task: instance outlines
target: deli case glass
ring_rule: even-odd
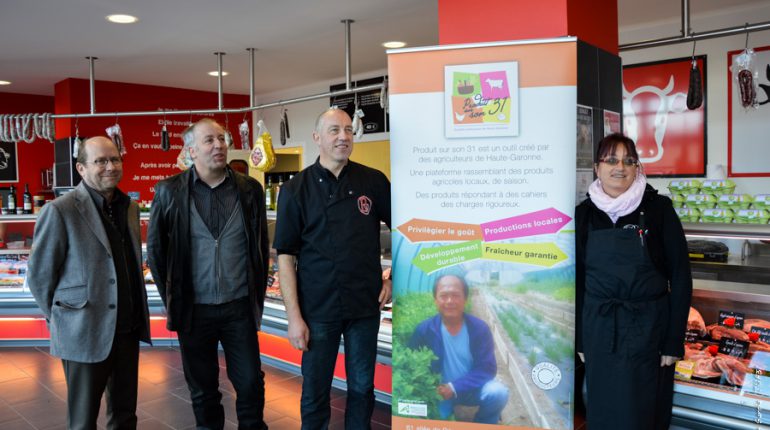
[[[710,224],[683,223],[690,250],[694,289],[685,342],[685,358],[677,363],[672,428],[703,429],[770,429],[770,225]]]
[[[28,257],[31,250],[36,215],[0,215],[0,346],[47,346],[49,336],[45,321],[25,283]],[[294,372],[298,371],[301,355],[287,346],[286,334],[288,327],[285,310],[280,293],[275,251],[271,250],[270,266],[266,298],[260,337],[260,346],[266,363]],[[147,230],[150,220],[148,212],[143,212],[140,217],[143,245],[143,266],[150,309],[152,339],[155,345],[176,344],[176,334],[165,329],[165,311],[146,262],[146,251],[145,246]],[[378,401],[390,402],[391,325],[392,304],[388,304],[381,313],[375,386]],[[388,276],[390,268],[390,230],[382,223],[380,238],[383,276]],[[271,243],[275,224],[275,211],[268,211],[268,226]],[[335,379],[335,386],[345,387],[341,376]],[[342,344],[339,353],[344,353]]]

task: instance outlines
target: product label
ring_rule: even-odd
[[[721,310],[719,312],[719,320],[718,318],[719,325],[734,328],[743,329],[745,314],[731,311]]]
[[[749,342],[741,341],[735,339],[724,337],[720,341],[718,352],[727,355],[738,358],[744,358],[747,356],[749,349]]]
[[[759,340],[763,342],[770,343],[770,328],[756,327],[752,327],[750,331],[753,333],[758,333],[760,337],[759,336]]]
[[[697,340],[700,336],[700,332],[697,330],[687,330],[685,334],[685,342],[688,343],[692,343],[697,341]]]

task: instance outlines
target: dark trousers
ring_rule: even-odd
[[[137,425],[136,409],[137,401],[139,338],[137,333],[115,334],[112,348],[106,360],[96,363],[83,363],[62,359],[67,387],[68,429],[73,430],[86,429],[91,430],[95,429],[102,395],[106,391],[107,429],[136,429]]]
[[[263,419],[264,402],[264,374],[261,370],[256,324],[247,297],[220,305],[194,305],[193,314],[193,325],[190,331],[178,333],[184,372],[190,395],[198,429],[222,429],[224,425],[224,410],[221,404],[221,393],[219,389],[219,376],[218,343],[221,342],[225,355],[227,374],[236,392],[236,410],[240,429],[267,429]]]
[[[358,430],[369,429],[374,406],[374,373],[377,350],[377,336],[379,328],[379,316],[367,318],[327,322],[306,321],[310,334],[308,349],[302,356],[302,369],[303,380],[301,402],[302,430],[328,429],[330,417],[330,392],[341,336],[344,338],[345,364],[347,383],[347,402],[345,412],[345,428]]]

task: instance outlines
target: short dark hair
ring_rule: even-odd
[[[613,133],[600,140],[597,146],[595,161],[596,165],[602,159],[612,154],[616,147],[621,146],[625,148],[627,156],[632,157],[637,160],[640,160],[633,140],[626,136],[620,133]]]
[[[464,297],[467,298],[469,294],[469,288],[467,283],[463,276],[455,274],[445,274],[438,277],[433,285],[433,296],[435,299],[437,291],[437,287],[440,281],[445,278],[449,277],[453,277],[458,279],[461,283],[463,287]]]

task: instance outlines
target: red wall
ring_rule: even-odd
[[[8,187],[12,185],[21,190],[17,195],[18,205],[21,201],[21,195],[25,184],[29,184],[32,195],[39,194],[42,187],[41,180],[41,170],[48,168],[52,168],[54,160],[53,145],[49,141],[42,139],[37,139],[31,143],[21,142],[17,143],[18,173],[19,181],[15,183],[0,183],[0,187]],[[54,108],[54,97],[14,93],[0,93],[0,114],[43,113],[52,113]]]
[[[588,43],[615,55],[619,55],[618,44],[618,17],[617,0],[592,0],[588,2],[584,0],[569,0],[568,5],[568,34],[575,36]]]
[[[488,0],[473,3],[466,0],[438,0],[439,44],[448,44],[471,43],[574,36],[609,52],[618,54],[617,0]]]
[[[57,138],[74,137],[76,123],[80,137],[106,134],[105,129],[119,122],[127,152],[124,158],[124,176],[119,186],[124,192],[135,191],[140,193],[140,200],[153,200],[154,186],[161,178],[180,172],[174,165],[182,145],[181,133],[188,125],[191,119],[190,114],[166,116],[166,121],[172,149],[166,153],[160,149],[160,134],[164,115],[157,116],[88,118],[78,119],[59,119],[56,124]],[[176,88],[103,81],[95,81],[96,112],[210,109],[216,109],[218,105],[217,93]],[[90,113],[89,80],[70,78],[57,83],[55,87],[56,113]],[[253,137],[255,131],[250,120],[251,114],[228,115],[229,129],[235,141],[235,147],[240,147],[238,127],[245,117],[249,119]],[[250,98],[246,95],[224,94],[224,108],[236,108],[248,106]],[[225,115],[211,115],[224,125],[226,121]],[[204,115],[193,115],[194,122]]]

